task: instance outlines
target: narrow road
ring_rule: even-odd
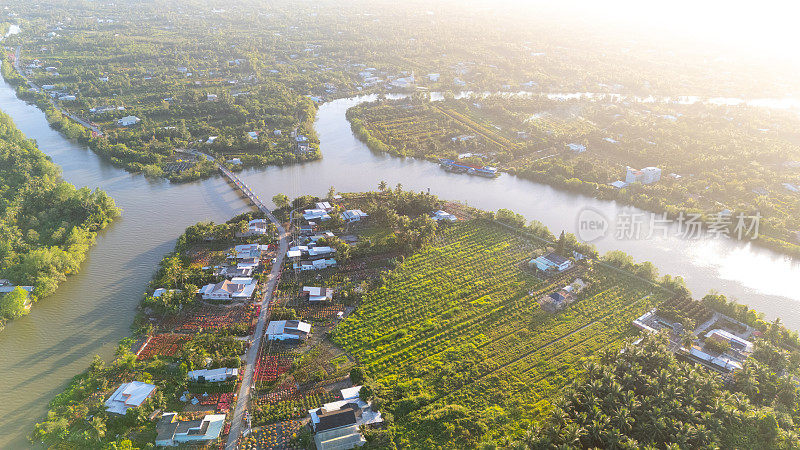
[[[277,284],[289,243],[289,234],[262,201],[251,191],[249,187],[240,181],[237,176],[217,162],[217,164],[221,172],[264,213],[269,220],[276,226],[279,242],[277,253],[269,277],[266,291],[261,301],[261,310],[254,333],[252,344],[248,350],[244,363],[244,371],[240,389],[237,398],[227,442],[225,448],[229,450],[236,449],[240,437],[245,428],[244,420],[247,412],[254,379],[254,372],[260,347],[264,339],[265,328],[269,317],[268,306],[272,300],[272,296]],[[210,156],[200,153],[212,160]]]

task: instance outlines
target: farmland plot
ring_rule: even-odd
[[[382,286],[368,294],[360,308],[336,329],[333,339],[358,360],[383,387],[403,436],[416,446],[431,447],[469,444],[460,433],[440,424],[431,424],[428,418],[465,413],[471,423],[481,423],[489,437],[513,434],[549,411],[559,393],[582,369],[584,360],[604,350],[617,348],[632,333],[630,321],[667,297],[667,293],[648,284],[598,266],[583,266],[569,275],[555,276],[543,282],[524,268],[536,246],[494,224],[475,220],[462,222],[441,232],[438,242],[406,259],[385,281]],[[541,309],[536,300],[578,277],[589,283],[576,302],[554,315]]]

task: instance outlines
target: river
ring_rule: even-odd
[[[119,339],[128,335],[136,307],[157,264],[186,226],[201,220],[222,221],[248,207],[220,177],[193,183],[177,185],[129,174],[104,162],[86,147],[69,141],[49,127],[42,111],[17,99],[12,88],[0,81],[0,108],[11,116],[19,128],[62,167],[65,179],[78,186],[100,187],[108,192],[123,210],[123,215],[99,235],[79,275],[70,277],[55,294],[38,302],[29,315],[10,323],[0,335],[0,366],[5,374],[0,380],[0,448],[30,448],[26,438],[33,423],[45,413],[47,404],[70,379],[85,368],[95,353],[110,359]],[[372,153],[352,133],[344,114],[349,107],[374,97],[335,100],[320,106],[316,126],[324,159],[301,165],[247,170],[240,175],[261,198],[270,198],[279,191],[292,197],[306,193],[324,195],[332,185],[339,191],[361,191],[376,188],[380,181],[414,190],[427,190],[444,198],[491,211],[506,207],[545,224],[553,231],[575,232],[577,218],[586,207],[607,218],[638,211],[612,203],[569,193],[507,175],[489,179],[446,173],[431,162]],[[788,327],[800,330],[800,297],[795,278],[800,271],[800,265],[776,253],[725,239],[686,240],[674,237],[639,240],[616,240],[611,233],[595,243],[602,252],[614,249],[626,251],[637,260],[650,260],[664,273],[684,276],[690,289],[699,297],[713,288],[750,305],[772,317],[780,316]]]

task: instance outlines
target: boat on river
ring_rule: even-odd
[[[465,163],[461,163],[448,159],[440,159],[439,161],[440,167],[447,171],[454,173],[465,173],[470,175],[481,176],[489,178],[494,178],[500,175],[497,168],[489,166],[482,166]]]

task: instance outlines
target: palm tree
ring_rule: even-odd
[[[579,424],[571,423],[561,429],[560,440],[565,444],[571,447],[575,447],[580,446],[581,440],[586,434],[586,430],[578,425]]]
[[[381,192],[385,192],[388,187],[388,186],[387,182],[382,180],[379,184],[378,187],[379,191]]]
[[[105,421],[100,417],[94,416],[89,423],[90,425],[89,432],[95,440],[99,441],[105,436],[107,429]]]

